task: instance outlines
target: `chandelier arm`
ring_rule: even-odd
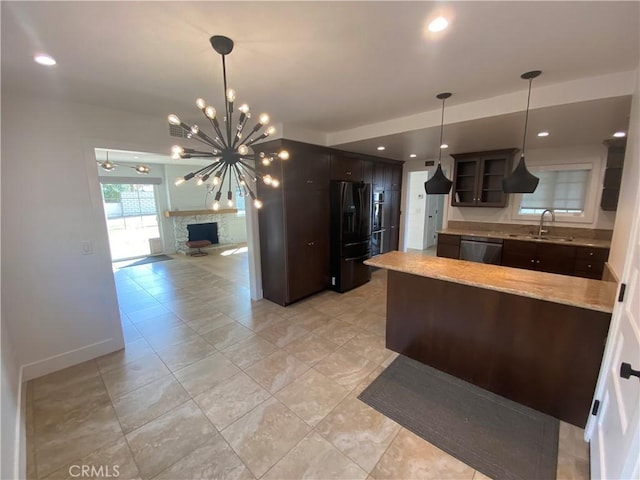
[[[194,135],[191,131],[190,129],[185,131],[191,134],[188,138],[199,141],[201,143],[211,147],[217,148],[221,148],[218,144],[214,143],[210,143],[202,138],[198,135]],[[206,137],[210,139],[210,137],[206,136]]]
[[[237,128],[236,134],[233,143],[232,148],[237,148],[238,144],[238,142],[241,138],[243,132],[249,117],[245,115],[243,120],[239,123],[239,128]]]
[[[257,178],[260,174],[256,171],[250,167],[249,167],[242,164],[240,166],[253,182],[257,182]]]
[[[226,148],[229,146],[225,143],[224,136],[221,130],[220,131],[219,123],[213,119],[211,119],[207,117],[209,120],[217,135],[221,145],[220,149]]]
[[[259,131],[263,124],[257,123],[253,128],[252,130],[247,136],[240,144],[241,145],[246,145],[248,146],[247,142],[250,140],[253,135],[254,134]]]
[[[244,167],[257,174],[259,173],[257,169],[247,164],[243,161],[240,159],[237,161]],[[241,157],[244,158],[249,158],[247,157]]]
[[[207,144],[212,147],[222,150],[223,146],[214,139],[210,137],[206,134],[202,132],[197,132],[199,133],[195,136],[202,140]]]

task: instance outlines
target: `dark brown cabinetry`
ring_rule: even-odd
[[[563,245],[551,243],[542,243],[514,240],[503,240],[502,265],[511,267],[542,271],[552,273],[597,279],[601,279],[605,263],[608,257],[609,249],[568,245]]]
[[[284,140],[279,140],[262,145],[255,150],[273,151],[282,147],[290,152],[290,160],[279,162],[280,172],[275,174],[281,179],[281,188],[276,189],[258,183],[258,195],[265,203],[259,214],[263,296],[283,306],[327,288],[329,280],[329,196],[330,154],[320,147]]]
[[[460,253],[460,247],[461,235],[456,235],[438,233],[437,250],[437,257],[444,257],[448,258],[459,259]]]
[[[504,207],[507,203],[507,196],[502,190],[502,180],[511,170],[513,156],[517,149],[506,149],[494,151],[465,153],[450,155],[455,159],[453,181],[454,181],[451,199],[451,205],[461,207]]]
[[[605,264],[608,259],[609,249],[604,248],[586,247],[580,247],[576,247],[576,256],[574,270],[574,275],[587,278],[598,279],[602,279]]]
[[[357,181],[359,182],[364,181],[364,163],[361,159],[352,157],[344,154],[333,154],[331,160],[331,180],[346,181]]]
[[[276,161],[271,168],[273,175],[281,180],[281,188],[273,188],[258,182],[257,193],[265,205],[259,212],[260,241],[263,293],[265,298],[281,305],[286,305],[325,289],[330,286],[330,193],[330,180],[351,181],[370,183],[378,181],[384,193],[385,220],[388,224],[383,241],[384,251],[398,249],[400,210],[400,194],[402,166],[373,157],[282,139],[258,145],[253,150],[271,152],[284,148],[290,152],[290,159],[286,161]],[[383,188],[388,180],[389,188]]]
[[[613,139],[604,142],[608,149],[606,166],[601,202],[601,209],[607,211],[615,211],[617,207],[622,175],[626,143],[626,139]]]

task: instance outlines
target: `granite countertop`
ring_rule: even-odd
[[[587,238],[573,237],[571,241],[563,240],[564,237],[550,235],[545,239],[530,238],[524,234],[517,234],[501,231],[481,231],[473,229],[455,228],[447,228],[437,231],[437,233],[456,235],[496,238],[523,241],[528,241],[542,243],[553,243],[565,245],[585,246],[589,246],[601,248],[610,248],[611,240]]]
[[[487,289],[608,313],[612,313],[617,287],[616,283],[501,266],[428,256],[419,253],[394,251],[368,259],[365,264],[375,267]]]

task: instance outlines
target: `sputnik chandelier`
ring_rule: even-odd
[[[109,160],[109,151],[106,151],[106,159],[103,161],[97,161],[98,165],[106,171],[110,172],[115,170],[117,166],[125,167],[134,169],[138,174],[147,174],[150,172],[150,168],[148,166],[140,164],[133,166],[110,161]]]
[[[280,181],[268,174],[262,174],[258,169],[258,161],[268,167],[276,158],[287,160],[290,154],[285,150],[275,153],[261,153],[257,156],[250,147],[256,142],[266,138],[275,132],[273,125],[260,132],[269,122],[269,116],[263,113],[250,131],[245,136],[244,131],[251,116],[249,106],[244,104],[237,108],[240,112],[235,127],[233,121],[234,105],[236,94],[234,90],[227,87],[225,58],[233,49],[234,43],[230,38],[223,36],[211,36],[210,41],[213,48],[222,58],[223,80],[225,96],[225,109],[224,126],[219,121],[214,107],[206,104],[205,100],[201,98],[196,99],[196,105],[209,121],[215,132],[215,139],[201,131],[198,125],[189,126],[173,114],[168,116],[168,122],[172,125],[180,126],[186,133],[187,138],[196,140],[208,146],[212,150],[202,151],[176,145],[172,147],[172,159],[201,158],[212,158],[213,162],[198,170],[178,178],[174,184],[178,185],[195,178],[198,185],[202,185],[211,179],[208,189],[208,194],[214,192],[214,200],[211,208],[215,211],[219,210],[222,193],[226,180],[227,196],[227,205],[232,208],[234,199],[232,180],[240,194],[252,198],[255,208],[261,208],[262,204],[249,184],[249,180],[254,183],[260,178],[266,185],[278,188]]]

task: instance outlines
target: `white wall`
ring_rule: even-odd
[[[5,479],[22,478],[18,461],[20,449],[20,433],[23,429],[19,426],[22,422],[20,415],[21,395],[21,384],[19,364],[14,350],[5,316],[3,314],[0,329],[1,356],[0,361],[0,422],[1,428],[0,447],[0,478]]]
[[[169,151],[172,141],[167,132],[164,117],[157,118],[88,105],[49,101],[41,98],[22,97],[2,92],[2,301],[3,315],[12,330],[14,348],[26,380],[122,348],[123,342],[94,153],[94,147],[165,153]],[[93,243],[93,255],[82,255],[81,244],[84,240]]]
[[[555,222],[554,225],[578,228],[599,229],[613,229],[616,212],[603,212],[599,206],[602,190],[602,183],[604,176],[604,170],[606,166],[606,147],[601,144],[575,146],[556,148],[526,150],[526,162],[528,167],[539,165],[555,165],[577,163],[594,163],[593,171],[596,177],[594,180],[591,201],[593,202],[594,214],[593,221],[586,223]],[[448,220],[463,221],[526,224],[536,223],[529,220],[518,220],[512,218],[512,205],[515,197],[510,195],[509,204],[505,208],[449,207],[447,216]],[[515,154],[514,165],[519,159],[519,154]],[[448,197],[447,203],[451,202]]]
[[[636,199],[640,190],[640,142],[638,137],[640,133],[640,77],[636,70],[636,84],[632,102],[622,180],[614,231],[608,263],[618,277],[622,275],[626,253],[630,240],[632,220],[634,216],[640,214],[639,212],[632,210],[637,203]]]

